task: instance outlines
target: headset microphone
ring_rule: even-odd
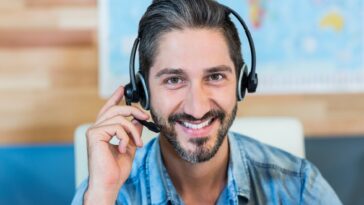
[[[255,92],[258,84],[258,77],[256,73],[256,59],[255,48],[253,40],[249,30],[243,19],[239,15],[239,14],[227,6],[220,5],[224,7],[228,14],[231,14],[237,18],[237,19],[243,27],[249,44],[251,56],[251,63],[250,72],[248,72],[247,66],[243,61],[243,65],[238,69],[238,80],[236,92],[238,101],[243,100],[246,92],[252,93]],[[130,79],[130,83],[125,86],[124,93],[127,105],[131,105],[131,103],[136,103],[140,102],[141,106],[146,110],[150,109],[150,97],[148,86],[145,80],[143,73],[139,71],[135,74],[135,59],[136,53],[140,39],[139,34],[134,42],[130,58],[129,69]],[[159,133],[161,129],[158,125],[152,122],[141,120],[135,118],[137,121],[150,130],[154,132]]]
[[[153,122],[149,122],[144,120],[135,119],[144,126],[146,127],[150,130],[156,133],[159,133],[160,131],[160,127],[154,123]]]
[[[134,74],[133,76],[134,72],[130,72],[130,78],[131,82],[125,86],[124,94],[125,96],[126,104],[130,106],[132,102],[138,102],[140,101],[144,109],[148,110],[149,108],[149,95],[147,95],[147,100],[141,100],[140,93],[139,93],[141,89],[137,89],[137,85],[140,85],[140,78],[142,78],[142,84],[143,88],[142,88],[145,92],[146,88],[146,87],[144,79],[142,75],[137,75],[138,82],[137,83]],[[157,124],[143,120],[138,119],[134,118],[136,120],[141,124],[146,127],[150,130],[156,133],[160,133],[160,128]],[[130,62],[130,70],[134,71],[134,67],[135,55],[131,55]],[[134,43],[132,51],[132,53],[135,52],[139,42],[138,38]]]
[[[146,127],[150,130],[156,133],[159,133],[160,131],[160,127],[154,123],[153,122],[149,122],[144,120],[139,120],[141,119],[133,118],[136,120],[141,124]],[[126,99],[126,104],[130,106],[131,104],[131,102],[127,100]]]

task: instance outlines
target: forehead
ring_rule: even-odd
[[[195,73],[200,71],[203,72],[203,69],[225,65],[233,69],[234,65],[230,57],[228,46],[222,32],[216,29],[200,29],[192,29],[174,30],[163,35],[159,40],[158,51],[154,61],[154,65],[150,68],[150,76],[155,75],[160,70],[167,68],[178,68],[183,70],[188,73],[193,72]]]

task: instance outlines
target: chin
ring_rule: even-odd
[[[220,148],[223,141],[226,137],[226,135],[221,136],[217,133],[211,135],[197,138],[196,137],[190,138],[185,136],[181,136],[181,140],[177,137],[178,142],[173,145],[174,149],[181,158],[190,163],[194,164],[208,161],[214,157]]]

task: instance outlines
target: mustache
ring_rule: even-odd
[[[222,122],[224,119],[226,115],[225,112],[219,109],[213,109],[209,111],[201,118],[199,120],[191,115],[184,113],[179,113],[173,114],[168,117],[168,122],[171,124],[175,124],[176,122],[185,120],[188,121],[196,121],[200,120],[203,121],[210,118],[216,118],[220,120]]]

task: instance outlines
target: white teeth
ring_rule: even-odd
[[[207,126],[208,125],[209,125],[212,120],[213,119],[208,119],[210,120],[206,120],[206,121],[199,124],[194,124],[183,121],[182,122],[183,126],[184,126],[191,129],[200,129]]]

